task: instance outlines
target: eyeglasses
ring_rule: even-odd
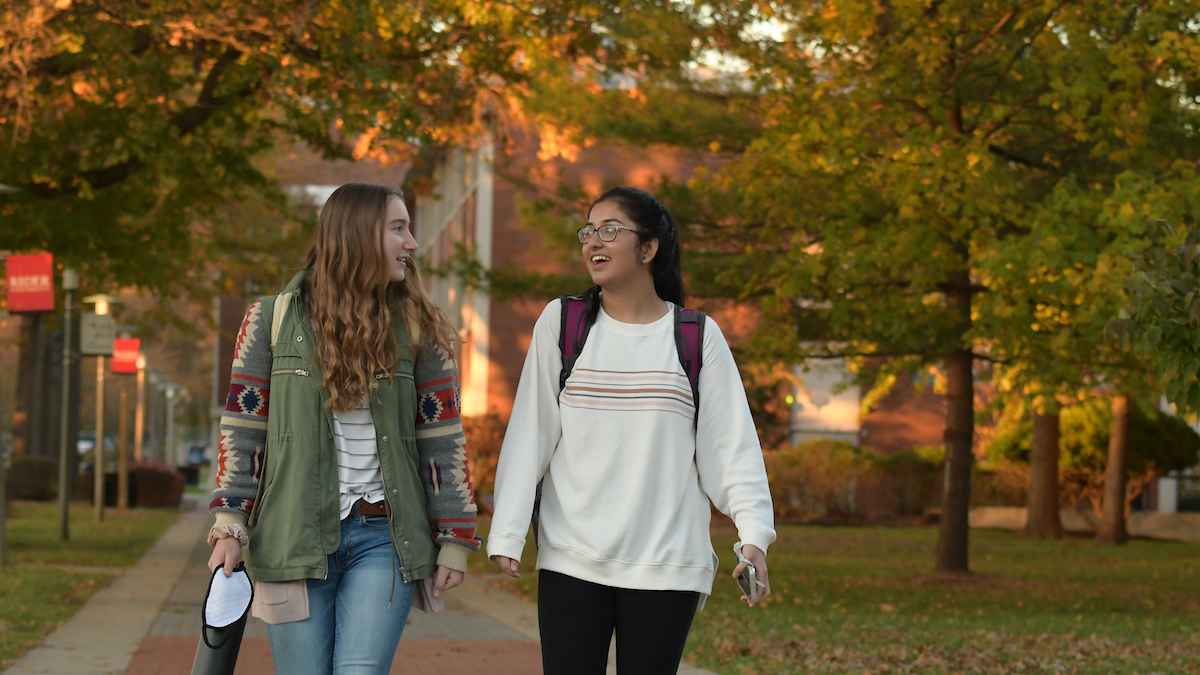
[[[577,232],[580,243],[587,243],[587,241],[593,233],[598,233],[599,237],[602,242],[610,242],[615,241],[620,230],[627,230],[635,233],[641,236],[641,232],[633,228],[616,225],[607,225],[597,228],[588,225],[579,229]]]

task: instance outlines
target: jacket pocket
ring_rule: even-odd
[[[260,477],[260,492],[256,497],[253,507],[247,521],[247,526],[252,527],[256,525],[261,514],[262,508],[270,491],[271,485],[267,484],[264,490],[262,487],[266,483],[265,472],[265,461],[264,463],[264,475]]]
[[[292,581],[276,582],[255,582],[251,613],[265,622],[272,625],[306,620],[309,616],[309,608],[307,582],[304,578]]]

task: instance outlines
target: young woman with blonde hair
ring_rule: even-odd
[[[291,674],[387,674],[414,598],[436,604],[441,592],[463,582],[468,553],[477,550],[476,511],[465,454],[453,353],[454,330],[423,289],[414,260],[417,245],[400,191],[376,185],[346,184],[334,192],[324,206],[305,267],[279,295],[261,299],[250,306],[238,336],[229,395],[222,420],[217,485],[210,508],[216,522],[209,534],[211,570],[222,564],[228,574],[242,557],[255,587],[254,614],[267,622],[276,672]]]

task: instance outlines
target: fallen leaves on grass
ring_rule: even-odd
[[[695,655],[700,661],[708,661],[728,669],[754,665],[752,672],[777,674],[872,673],[978,673],[986,675],[1033,674],[1072,675],[1097,672],[1200,673],[1200,639],[1123,640],[1046,633],[1038,636],[992,633],[973,635],[958,647],[924,642],[897,635],[884,646],[871,647],[845,644],[833,645],[802,637],[789,637],[772,632],[752,637],[735,630],[715,630],[712,643],[697,648]]]

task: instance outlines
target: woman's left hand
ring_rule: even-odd
[[[751,607],[766,600],[771,594],[765,553],[754,545],[742,545],[742,553],[749,563],[754,566],[758,588],[756,601],[751,603],[748,597],[744,595],[740,599],[747,601]],[[741,562],[735,568],[732,575],[735,580],[744,570],[747,563]]]
[[[433,592],[434,597],[440,597],[441,593],[463,583],[465,577],[465,573],[438,565]]]

